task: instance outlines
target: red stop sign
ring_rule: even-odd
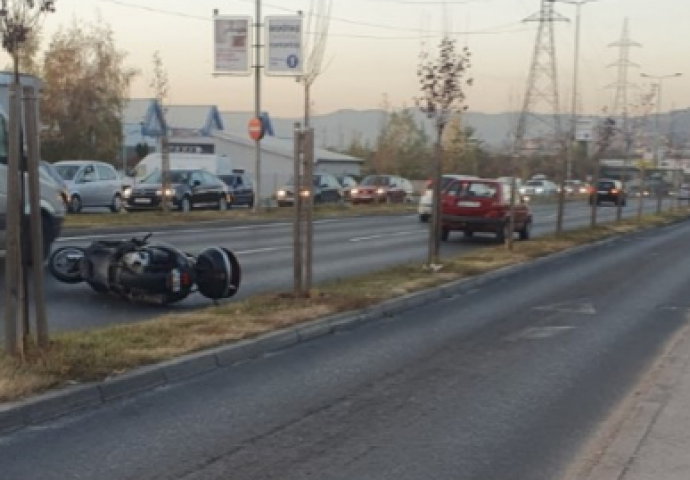
[[[264,127],[263,122],[260,118],[253,118],[248,122],[248,127],[249,135],[251,139],[256,141],[260,140],[264,137],[265,131]]]

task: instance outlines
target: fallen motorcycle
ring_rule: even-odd
[[[96,241],[86,248],[76,247],[63,247],[54,251],[49,259],[49,270],[58,281],[70,284],[85,282],[95,291],[101,293],[112,293],[128,300],[165,305],[181,301],[196,291],[215,302],[237,295],[241,281],[241,269],[237,258],[230,250],[220,247],[206,248],[197,257],[169,245],[160,243],[150,243],[151,234],[144,237],[113,241]]]

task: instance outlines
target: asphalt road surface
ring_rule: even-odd
[[[556,480],[576,459],[578,451],[658,354],[665,342],[686,323],[690,302],[690,258],[687,254],[690,221],[669,227],[637,233],[496,282],[443,301],[412,310],[389,320],[304,344],[261,359],[219,371],[43,426],[20,431],[0,439],[0,463],[3,480],[131,479],[240,480],[409,480],[432,479],[477,480]]]
[[[416,215],[346,218],[316,221],[315,229],[314,281],[319,282],[365,273],[402,263],[426,260],[428,225],[419,222]],[[274,224],[203,228],[164,232],[154,236],[154,240],[168,242],[188,252],[197,253],[209,246],[224,246],[237,253],[243,269],[243,281],[239,294],[235,299],[262,292],[275,291],[290,291],[292,283],[292,225],[286,222]],[[181,303],[166,308],[125,302],[118,298],[95,293],[86,284],[74,285],[62,284],[46,274],[46,298],[50,328],[52,332],[101,327],[106,325],[138,321],[154,317],[168,311],[180,312],[212,303],[196,293]],[[496,245],[492,236],[478,237],[470,241],[464,240],[461,234],[453,234],[449,242],[442,244],[442,255],[455,255],[485,245]],[[534,205],[532,209],[535,221],[533,231],[535,235],[554,231],[556,215],[556,205]],[[589,224],[590,208],[582,202],[567,205],[565,227],[570,228]],[[85,246],[97,238],[107,238],[103,235],[94,237],[66,237],[57,241],[56,246],[73,245]],[[615,207],[600,207],[599,214],[600,221],[612,221],[615,217]],[[637,202],[633,201],[624,210],[625,216],[634,216],[637,212]],[[656,202],[646,201],[646,211],[656,211]],[[110,238],[130,238],[132,234],[114,234]],[[4,291],[4,275],[0,275],[0,293]],[[3,310],[0,304],[0,317]]]

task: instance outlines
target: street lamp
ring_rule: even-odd
[[[661,133],[660,122],[662,99],[662,89],[663,81],[670,78],[674,78],[682,76],[682,73],[677,73],[666,75],[657,76],[644,73],[641,73],[641,77],[653,79],[657,81],[657,108],[655,126],[656,134],[654,144],[654,160],[658,167],[660,162],[659,153],[659,145]]]
[[[581,7],[586,4],[594,2],[598,0],[552,0],[550,1],[576,5],[575,51],[574,56],[573,79],[571,106],[571,126],[569,138],[568,137],[565,165],[565,177],[562,182],[558,205],[557,223],[556,230],[559,234],[562,230],[565,205],[565,180],[572,178],[572,166],[574,162],[574,146],[576,133],[577,113],[577,104],[579,77],[579,70],[581,19]]]

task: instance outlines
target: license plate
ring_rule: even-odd
[[[475,208],[480,206],[480,203],[478,202],[466,201],[460,201],[462,202],[458,202],[457,205],[459,207],[475,207]]]
[[[141,204],[149,204],[153,201],[151,199],[147,198],[135,198],[134,201],[134,203]]]

